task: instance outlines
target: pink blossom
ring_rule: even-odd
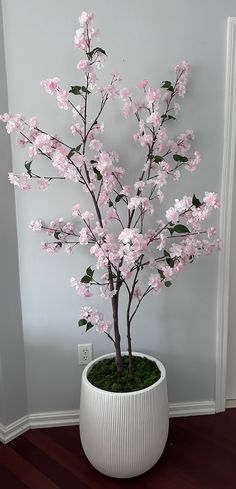
[[[156,103],[160,100],[161,96],[161,93],[159,89],[151,88],[153,87],[148,87],[145,98],[146,98],[147,106],[150,108],[152,108],[152,104]]]
[[[85,245],[88,244],[89,238],[89,237],[88,233],[87,228],[84,227],[80,230],[79,235],[79,240],[78,240],[81,245]]]
[[[106,213],[106,217],[108,220],[112,220],[117,218],[117,215],[115,209],[112,207],[108,209]]]
[[[56,243],[54,243],[42,242],[41,245],[42,250],[43,250],[49,253],[53,253],[52,254],[60,250],[60,245]]]
[[[148,281],[148,285],[152,287],[154,290],[154,291],[158,293],[161,289],[163,286],[162,280],[160,278],[159,274],[151,274]]]
[[[81,207],[79,203],[78,203],[74,205],[72,209],[72,216],[75,217],[80,216],[81,214]]]
[[[49,183],[49,179],[41,178],[37,180],[37,182],[39,186],[39,189],[42,191],[46,191],[48,187],[50,182]]]
[[[170,207],[166,212],[166,219],[171,222],[173,223],[177,223],[179,219],[179,214],[177,210],[173,207]]]
[[[58,89],[58,85],[60,80],[58,77],[55,77],[55,78],[43,80],[40,83],[41,86],[44,87],[46,92],[50,94],[54,94]]]
[[[84,28],[78,28],[80,29],[76,30],[75,37],[74,35],[75,48],[79,48],[85,51],[88,46],[88,42],[86,34]]]
[[[131,189],[129,185],[125,185],[127,186],[123,186],[122,189],[122,194],[126,195],[124,196],[129,196],[131,192]]]
[[[75,224],[70,222],[67,222],[62,228],[62,230],[64,233],[71,234],[75,234]]]
[[[109,334],[111,330],[112,326],[112,322],[110,320],[108,321],[99,323],[98,325],[97,323],[96,330],[101,333],[105,333]]]
[[[151,124],[155,127],[159,126],[161,122],[161,118],[158,112],[153,112],[146,120],[146,122]]]
[[[173,173],[174,177],[174,181],[177,182],[178,182],[181,176],[181,174],[179,170],[177,170]]]
[[[135,190],[141,190],[141,191],[143,190],[145,186],[145,182],[141,180],[137,181],[139,182],[135,182],[134,186]]]
[[[220,203],[218,199],[216,194],[213,192],[205,192],[205,198],[204,196],[203,201],[207,206],[208,207],[212,207],[216,209],[220,207]]]
[[[148,80],[141,80],[137,82],[136,87],[139,89],[144,89],[148,84]]]
[[[8,175],[10,183],[11,183],[16,186],[18,186],[21,190],[26,191],[31,189],[31,186],[29,182],[30,178],[28,174],[24,173],[19,174],[21,175],[16,175],[12,172],[11,171]]]
[[[131,96],[131,93],[129,89],[128,88],[124,88],[120,90],[119,93],[120,94],[120,98],[125,101],[125,100],[129,100]]]
[[[89,145],[90,149],[97,152],[101,151],[103,145],[99,140],[93,139],[90,143]]]
[[[31,221],[29,226],[31,230],[36,231],[41,231],[42,227],[42,222],[39,218],[39,220],[33,220]]]
[[[9,172],[8,175],[8,176],[10,183],[16,186],[20,185],[19,184],[19,177],[15,174],[13,172]]]
[[[111,175],[112,169],[113,168],[112,161],[108,153],[107,153],[104,152],[100,153],[98,162],[97,167],[97,169],[101,172],[102,176],[106,177],[110,175]]]
[[[121,274],[123,278],[124,279],[126,280],[131,278],[132,274],[132,272],[131,272],[129,267],[127,265],[123,265],[119,267]]]
[[[207,235],[209,239],[215,236],[216,235],[216,231],[215,227],[211,227],[207,229]]]
[[[81,218],[86,221],[89,221],[94,219],[94,214],[92,212],[86,211],[81,214]]]
[[[76,292],[81,296],[87,298],[92,296],[92,293],[90,292],[90,288],[88,284],[80,283],[82,282],[78,281],[73,277],[70,279],[70,283],[73,288],[75,288]]]
[[[79,181],[79,175],[77,169],[71,166],[69,166],[65,169],[64,176],[66,180],[69,180],[73,182],[76,183]]]
[[[180,112],[181,108],[179,103],[175,102],[174,101],[173,108],[176,115]]]
[[[134,236],[132,240],[132,249],[136,251],[143,251],[147,249],[147,240],[143,237],[144,236],[140,233]]]
[[[122,112],[124,117],[125,117],[127,120],[128,116],[133,115],[135,114],[137,110],[135,104],[129,100],[126,100],[123,106]]]
[[[141,208],[142,212],[146,212],[149,214],[153,214],[154,210],[154,209],[148,198],[135,196],[131,198],[128,204],[128,209],[133,210],[133,209],[137,209],[139,207]]]
[[[171,267],[167,265],[168,266],[162,266],[161,269],[165,276],[165,280],[166,278],[167,280],[171,278],[172,278],[173,275],[175,270]]]
[[[64,248],[65,252],[69,255],[71,255],[73,250],[74,244],[68,243],[64,246]]]
[[[68,165],[67,153],[64,147],[63,146],[59,146],[54,153],[52,161],[52,165],[60,171],[63,172],[65,171]]]
[[[156,248],[160,251],[164,249],[165,247],[166,240],[166,236],[164,232],[163,232],[158,235],[158,244]]]
[[[51,153],[52,147],[52,142],[51,137],[47,134],[38,134],[36,138],[35,139],[33,146],[36,152],[36,155],[38,149],[44,153],[49,155]]]
[[[82,136],[83,136],[83,128],[79,125],[81,124],[77,123],[73,125],[70,128],[71,131],[74,136],[76,136],[78,134]]]
[[[61,89],[57,91],[57,95],[56,95],[58,103],[58,107],[61,109],[67,110],[68,108],[68,102],[69,104],[68,98],[68,94],[66,90],[65,89]]]
[[[91,69],[91,62],[88,60],[80,60],[78,64],[77,63],[77,68],[85,72],[89,72]]]
[[[118,240],[123,242],[125,244],[129,243],[139,231],[138,228],[126,228],[119,234],[118,239]]]
[[[84,11],[80,14],[79,19],[79,23],[81,27],[82,25],[82,28],[85,24],[89,24],[92,21],[94,17],[94,13],[90,12],[92,13],[88,13]]]
[[[79,155],[77,154],[75,155],[73,160],[76,165],[79,169],[81,169],[85,162],[85,158],[84,155]]]
[[[170,248],[169,251],[171,257],[173,258],[177,257],[181,257],[183,252],[182,245],[180,244],[173,243]]]
[[[16,140],[16,144],[22,148],[24,148],[27,143],[28,145],[28,141],[25,137],[21,136],[19,137],[17,137]]]
[[[136,298],[140,298],[143,294],[140,288],[136,286],[134,289],[133,296]]]

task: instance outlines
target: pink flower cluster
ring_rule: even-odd
[[[89,323],[95,325],[97,331],[101,333],[105,332],[109,334],[111,330],[112,325],[111,321],[104,321],[104,319],[103,314],[96,309],[91,308],[93,307],[87,306],[83,306],[82,309],[80,316],[80,319],[84,319]]]

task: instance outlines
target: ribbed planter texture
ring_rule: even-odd
[[[104,355],[91,362],[83,371],[81,389],[80,420],[80,432],[82,445],[87,458],[96,469],[105,475],[118,478],[128,478],[140,475],[150,469],[159,459],[164,449],[167,440],[169,424],[167,386],[165,369],[161,362],[148,355],[134,352],[133,355],[144,356],[156,362],[161,372],[161,376],[159,380],[148,388],[134,392],[122,393],[115,393],[102,390],[92,385],[88,380],[87,376],[89,371],[95,363],[102,359],[114,356],[113,354]]]

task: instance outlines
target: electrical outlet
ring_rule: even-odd
[[[79,365],[85,365],[89,363],[92,359],[92,354],[93,356],[92,349],[92,344],[79,344],[78,347],[78,361]]]

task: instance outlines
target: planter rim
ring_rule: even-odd
[[[109,353],[98,357],[90,362],[84,369],[82,375],[82,381],[88,386],[94,390],[101,393],[102,392],[106,393],[106,395],[124,397],[139,395],[142,393],[153,390],[155,388],[160,384],[161,384],[166,377],[166,371],[164,366],[159,360],[152,356],[144,353],[138,352],[132,352],[132,355],[136,356],[145,357],[150,360],[155,361],[161,373],[160,378],[154,383],[146,388],[134,391],[124,392],[113,392],[102,389],[99,388],[90,383],[87,376],[93,365],[106,358],[113,357],[115,356],[115,353]],[[122,356],[129,354],[127,352],[121,351]]]

